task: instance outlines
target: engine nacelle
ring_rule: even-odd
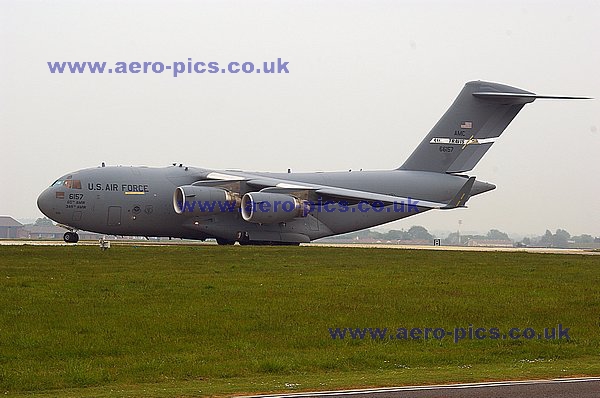
[[[237,211],[241,204],[240,196],[236,193],[219,188],[211,187],[205,187],[190,185],[177,187],[174,193],[173,198],[173,203],[174,209],[177,214],[188,214],[192,215],[205,214],[210,214]]]
[[[246,193],[242,198],[241,205],[241,213],[244,220],[252,223],[271,224],[288,221],[294,218],[301,217],[306,217],[310,211],[310,206],[308,202],[286,194],[258,192]]]

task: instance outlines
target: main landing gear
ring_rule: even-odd
[[[77,233],[69,231],[64,234],[63,238],[66,243],[76,243],[79,241],[79,237]]]
[[[242,246],[251,245],[274,246],[298,246],[301,244],[297,242],[266,241],[250,240],[249,232],[239,231],[235,240],[231,240],[223,238],[216,238],[216,242],[220,245],[234,245],[236,241]]]

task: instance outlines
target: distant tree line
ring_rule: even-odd
[[[492,229],[485,235],[478,235],[460,234],[457,232],[450,233],[446,239],[443,239],[444,244],[453,245],[466,244],[470,240],[477,240],[484,241],[488,240],[501,241],[509,241],[511,240],[508,234],[500,231],[496,229]]]
[[[391,230],[387,232],[381,232],[370,230],[364,230],[336,236],[329,239],[342,240],[372,240],[385,242],[390,241],[409,241],[420,240],[433,243],[433,241],[436,237],[430,233],[425,227],[416,225],[406,230]],[[448,237],[441,240],[446,244],[454,245],[461,244],[465,244],[469,239],[488,240],[511,240],[507,234],[496,229],[492,229],[485,235],[460,235],[460,244],[459,241],[459,236],[458,232],[451,233]]]
[[[52,226],[54,225],[53,221],[45,217],[41,218],[39,218],[35,221],[34,225],[37,226]]]
[[[417,240],[431,242],[436,238],[424,226],[413,226],[406,230],[392,230],[385,232],[381,232],[370,230],[364,230],[327,238],[329,240],[351,240],[359,242],[363,240],[386,242],[407,241],[413,241]],[[600,238],[585,234],[577,236],[571,236],[569,232],[563,229],[558,229],[554,233],[547,229],[544,235],[536,237],[525,237],[520,241],[515,243],[516,246],[527,247],[531,246],[540,247],[554,247],[558,248],[581,247],[592,247],[600,243]],[[492,229],[484,235],[460,234],[457,232],[453,232],[441,240],[444,245],[467,245],[470,240],[474,240],[481,241],[484,245],[486,241],[512,241],[508,234],[497,229]]]
[[[525,237],[518,245],[527,246],[553,247],[560,248],[565,248],[581,246],[600,243],[600,238],[592,236],[588,234],[584,234],[577,236],[571,236],[569,232],[563,229],[557,229],[554,234],[550,230],[546,230],[544,235],[532,238]]]
[[[423,240],[432,241],[435,237],[429,233],[427,229],[421,226],[413,226],[406,230],[392,230],[385,232],[381,232],[370,230],[364,230],[335,236],[331,239],[350,240],[360,240],[362,239],[386,241],[411,240]]]

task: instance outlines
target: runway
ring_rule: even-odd
[[[81,240],[77,243],[67,243],[61,240],[0,240],[0,246],[21,246],[25,245],[36,246],[99,246],[99,241],[94,241]],[[175,240],[171,241],[157,241],[135,240],[115,240],[107,239],[113,245],[124,245],[147,246],[163,246],[188,245],[217,246],[216,242],[184,241]]]
[[[600,396],[600,377],[590,377],[586,378],[566,378],[547,380],[507,381],[424,386],[409,386],[348,390],[313,392],[304,392],[280,394],[247,396],[243,398],[264,398],[339,397],[402,398],[429,398],[438,397],[461,398],[474,398],[478,397],[495,398],[505,397],[518,398],[540,397],[563,398],[594,398]]]
[[[519,252],[549,254],[559,254],[600,255],[600,251],[588,249],[569,249],[525,247],[527,248],[497,247],[446,246],[412,245],[384,244],[369,244],[327,243],[313,242],[309,243],[301,244],[302,247],[329,247],[383,249],[414,250],[460,251],[493,252]],[[112,245],[162,246],[184,245],[205,246],[216,246],[216,242],[211,241],[207,242],[184,240],[166,240],[162,241],[130,240],[109,240]],[[21,245],[44,246],[71,246],[75,245],[96,246],[100,244],[96,241],[80,241],[76,244],[66,242],[58,240],[0,240],[0,246],[17,246]]]
[[[324,247],[338,247],[361,248],[374,248],[379,249],[383,248],[390,249],[428,250],[451,251],[467,251],[490,252],[523,252],[530,253],[553,254],[572,254],[595,255],[600,255],[600,251],[596,251],[589,249],[571,249],[549,248],[525,247],[521,248],[513,247],[489,247],[467,246],[440,246],[418,245],[381,244],[349,244],[327,243],[308,243],[301,246]]]

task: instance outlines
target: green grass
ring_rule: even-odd
[[[188,396],[425,383],[600,374],[600,257],[596,256],[302,247],[220,247],[204,246],[142,247],[116,246],[103,253],[96,247],[20,247],[0,247],[0,393],[74,396]],[[463,327],[536,328],[553,327],[560,323],[570,328],[571,341],[509,340],[464,340],[455,345],[451,339],[420,341],[331,340],[328,327]]]

